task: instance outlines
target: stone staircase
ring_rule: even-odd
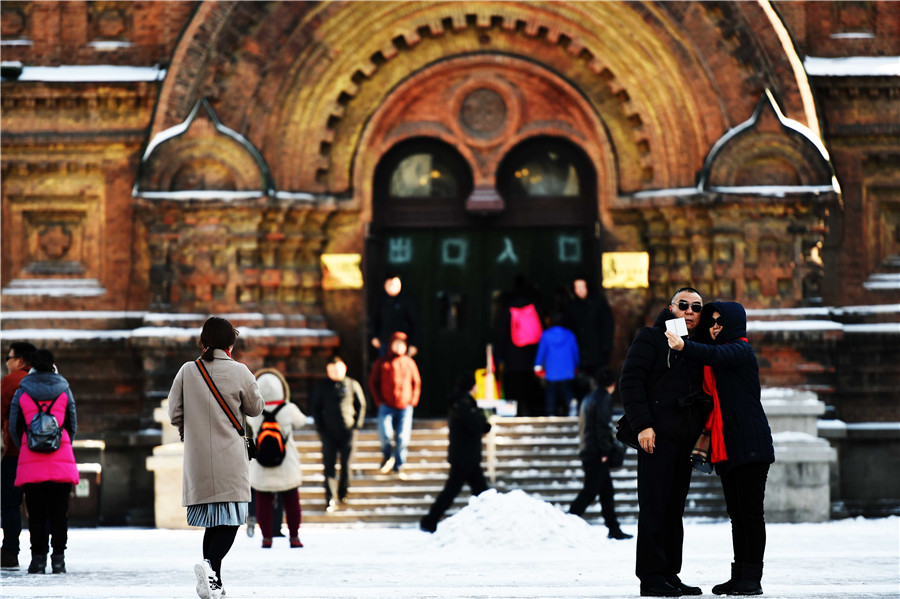
[[[444,420],[415,420],[404,480],[378,472],[381,456],[374,423],[369,421],[361,431],[353,464],[354,474],[347,506],[331,513],[325,512],[321,444],[313,427],[295,433],[295,444],[301,455],[304,476],[300,492],[304,523],[372,523],[406,525],[417,522],[443,487],[450,466],[446,462],[448,427]],[[502,492],[518,489],[550,503],[565,512],[581,487],[582,471],[578,453],[577,418],[518,418],[495,418],[492,431],[485,437],[484,466],[490,485]],[[726,514],[718,477],[694,473],[685,515],[695,517],[724,518]],[[623,467],[613,472],[617,511],[622,521],[633,522],[637,516],[636,454],[630,449]],[[464,487],[447,516],[465,506],[469,499],[468,488]],[[586,520],[602,523],[599,503],[594,502],[585,515]]]

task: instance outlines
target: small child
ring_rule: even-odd
[[[556,312],[551,319],[551,327],[543,332],[539,343],[534,365],[536,374],[546,379],[545,396],[545,416],[563,416],[567,411],[570,403],[574,398],[574,386],[575,372],[580,360],[576,337],[572,332],[562,326],[563,318],[562,314]]]

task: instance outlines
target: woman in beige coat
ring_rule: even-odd
[[[273,369],[267,369],[256,374],[261,394],[265,401],[265,413],[273,414],[284,440],[284,458],[280,465],[264,466],[255,460],[250,463],[250,483],[256,494],[257,521],[263,533],[262,548],[272,548],[272,533],[273,502],[277,494],[280,498],[288,524],[290,548],[298,548],[303,546],[299,538],[299,529],[301,522],[301,509],[298,490],[302,479],[302,470],[299,455],[294,446],[292,432],[306,425],[306,417],[297,405],[290,402],[288,387],[282,375]],[[257,436],[264,421],[264,415],[248,418],[248,424]]]
[[[192,361],[184,364],[176,376],[168,396],[170,421],[178,430],[184,443],[183,505],[187,507],[188,525],[206,527],[203,543],[203,560],[193,568],[198,579],[197,592],[201,599],[217,599],[223,596],[221,573],[222,560],[232,546],[238,527],[246,521],[250,497],[249,464],[245,441],[216,399],[202,375],[198,364]],[[231,412],[240,424],[244,416],[255,416],[262,412],[264,404],[254,375],[247,367],[231,358],[231,352],[238,333],[227,319],[212,317],[206,321],[201,332],[202,362]]]

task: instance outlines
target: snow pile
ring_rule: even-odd
[[[530,496],[520,490],[514,490],[508,493],[500,493],[494,489],[490,489],[470,499],[468,505],[453,516],[440,523],[434,537],[438,545],[455,547],[466,546],[487,549],[499,548],[550,551],[554,549],[564,549],[595,546],[599,535],[580,517],[565,513],[548,503]]]

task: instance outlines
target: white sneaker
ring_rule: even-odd
[[[379,471],[383,474],[387,474],[392,470],[395,463],[395,459],[392,455],[383,461]]]
[[[208,560],[205,559],[194,566],[194,571],[197,578],[197,582],[196,591],[200,599],[220,599],[223,595],[222,587],[219,584],[215,573],[212,569]]]

